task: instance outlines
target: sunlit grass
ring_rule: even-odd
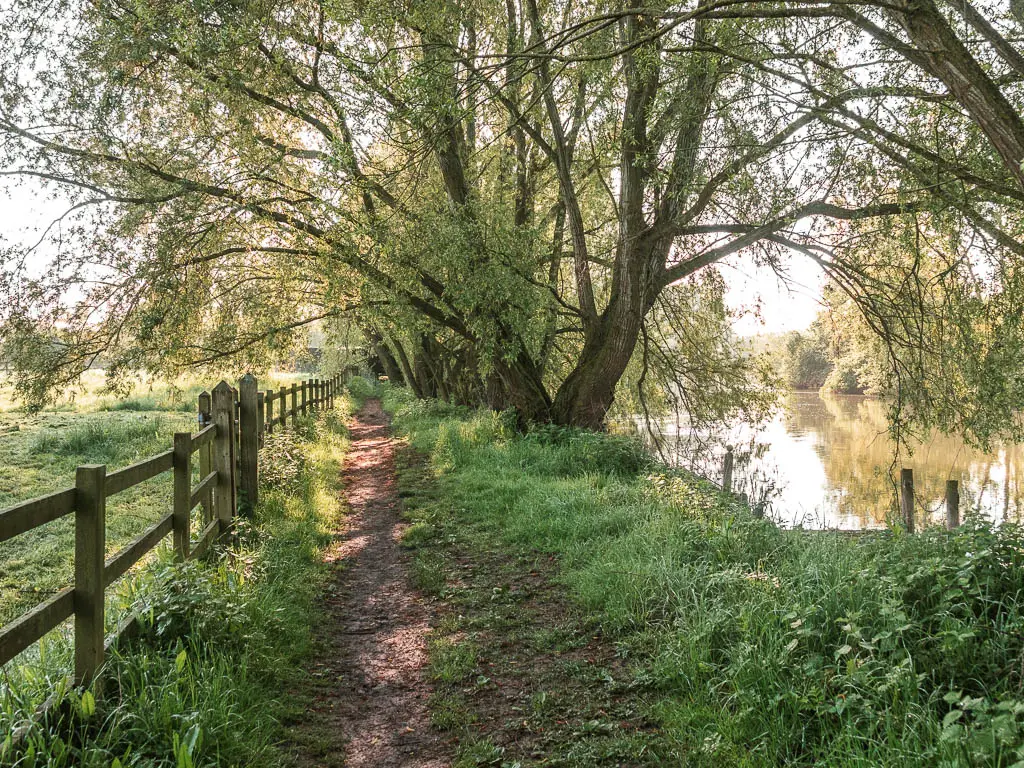
[[[386,388],[387,405],[414,446],[429,455],[441,500],[422,517],[437,528],[472,529],[474,546],[555,557],[559,581],[592,624],[632,664],[632,689],[658,730],[691,765],[736,766],[1014,765],[1024,757],[1024,696],[1020,694],[1024,653],[1024,530],[1011,524],[998,529],[972,522],[953,533],[935,528],[913,537],[890,532],[851,536],[778,529],[706,484],[643,462],[619,438],[547,428],[522,436],[509,429],[500,415],[411,400],[405,391]],[[453,577],[426,547],[419,565],[439,595]]]

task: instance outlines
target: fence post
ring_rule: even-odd
[[[267,390],[264,400],[266,407],[265,424],[266,432],[269,434],[274,432],[274,413],[273,405],[275,400],[275,394],[273,390]]]
[[[217,475],[214,498],[216,517],[219,521],[222,534],[228,531],[231,527],[235,511],[235,461],[234,452],[233,391],[226,381],[221,381],[213,391],[212,403],[213,421],[218,428],[213,443],[213,462]]]
[[[212,412],[211,397],[209,393],[204,391],[199,396],[199,427],[204,428],[212,423]],[[212,450],[212,443],[208,442],[205,446],[201,447],[199,453],[200,477],[206,477],[213,471]],[[204,521],[208,522],[213,519],[214,514],[213,503],[213,489],[209,487],[202,500],[204,516]]]
[[[74,628],[75,682],[80,685],[88,684],[102,663],[104,654],[104,618],[105,602],[104,597],[106,465],[85,465],[77,468],[75,494]]]
[[[914,493],[913,470],[908,468],[901,469],[900,492],[900,501],[902,517],[908,533],[913,534],[915,531],[914,508]]]
[[[336,377],[332,377],[329,381],[329,402],[328,407],[333,409],[334,405],[334,401],[336,390]]]
[[[290,388],[291,418],[291,423],[293,428],[297,426],[299,416],[298,405],[298,391],[297,384],[293,382]]]
[[[317,406],[316,395],[316,390],[315,386],[316,378],[310,378],[307,382],[307,387],[310,393],[310,407],[315,410]]]
[[[241,500],[247,512],[251,512],[258,504],[258,447],[259,443],[258,392],[257,379],[251,374],[247,374],[239,381],[240,472]]]
[[[959,485],[957,480],[948,480],[946,484],[946,519],[947,527],[950,531],[956,528],[960,525],[959,507],[960,503]]]
[[[279,413],[278,420],[282,428],[286,427],[287,411],[287,389],[285,386],[281,386],[278,393],[280,405],[279,406]]]
[[[173,446],[173,501],[172,516],[173,548],[176,560],[184,561],[189,557],[190,537],[190,514],[192,463],[192,435],[188,432],[174,433]]]
[[[723,474],[722,487],[724,492],[728,494],[732,492],[732,486],[734,459],[734,453],[733,446],[728,445],[723,461]]]
[[[303,380],[300,387],[301,399],[301,412],[303,416],[308,415],[308,384],[307,380]]]
[[[265,424],[265,393],[260,390],[257,394],[257,420],[258,442],[258,448],[262,448],[264,444]]]

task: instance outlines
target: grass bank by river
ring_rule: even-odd
[[[968,525],[953,534],[933,529],[914,537],[870,534],[858,537],[780,530],[702,484],[655,467],[634,443],[620,438],[547,427],[522,437],[507,429],[499,415],[416,401],[393,387],[385,392],[386,405],[425,465],[410,460],[401,480],[412,524],[405,541],[415,550],[422,587],[450,606],[450,617],[438,628],[431,658],[440,687],[434,721],[461,737],[464,764],[677,764],[708,766],[1016,765],[1024,758],[1024,621],[1020,601],[1024,583],[1024,534],[1019,527]],[[502,701],[512,702],[496,723],[492,714]]]

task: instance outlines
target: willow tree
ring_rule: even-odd
[[[0,164],[74,190],[76,207],[97,212],[80,220],[76,244],[42,280],[9,270],[6,347],[28,383],[54,384],[105,350],[123,367],[176,368],[222,358],[265,359],[290,330],[316,318],[353,314],[391,366],[424,394],[516,407],[528,418],[600,426],[630,368],[674,380],[693,407],[740,401],[754,392],[732,345],[713,343],[728,325],[714,265],[731,254],[777,266],[786,252],[812,258],[869,308],[895,305],[853,241],[881,219],[908,232],[921,225],[962,233],[950,247],[964,253],[976,234],[997,262],[1015,251],[1019,187],[1010,168],[976,170],[1004,147],[956,100],[961,88],[944,90],[890,30],[889,6],[816,3],[618,3],[467,0],[415,5],[334,1],[62,0],[47,5],[11,0],[2,23],[14,40],[0,55]],[[952,136],[963,150],[954,162],[934,146]]]

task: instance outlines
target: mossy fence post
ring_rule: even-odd
[[[258,447],[262,448],[264,444],[265,424],[265,393],[261,391],[257,391],[257,421],[258,443]]]
[[[176,560],[183,561],[189,558],[190,534],[192,455],[192,435],[188,432],[174,433],[173,446],[173,505],[172,514],[173,548]]]
[[[215,517],[219,520],[222,533],[231,529],[235,507],[235,474],[233,401],[234,397],[232,387],[222,380],[213,390],[212,403],[213,422],[217,427],[216,435],[213,442],[213,468],[218,472],[214,497]]]
[[[259,432],[258,381],[252,374],[247,374],[239,381],[239,414],[240,482],[241,500],[245,510],[250,513],[258,503],[258,464]]]
[[[88,684],[102,664],[104,655],[104,620],[105,600],[104,596],[106,465],[87,465],[76,468],[75,496],[74,629],[75,682],[81,685]]]
[[[210,394],[204,390],[199,396],[199,424],[201,429],[213,423],[212,412],[212,400]],[[213,448],[212,443],[208,443],[199,450],[199,464],[201,477],[207,477],[213,470]],[[212,486],[204,493],[202,501],[204,521],[208,523],[215,517],[213,502],[213,488]]]

